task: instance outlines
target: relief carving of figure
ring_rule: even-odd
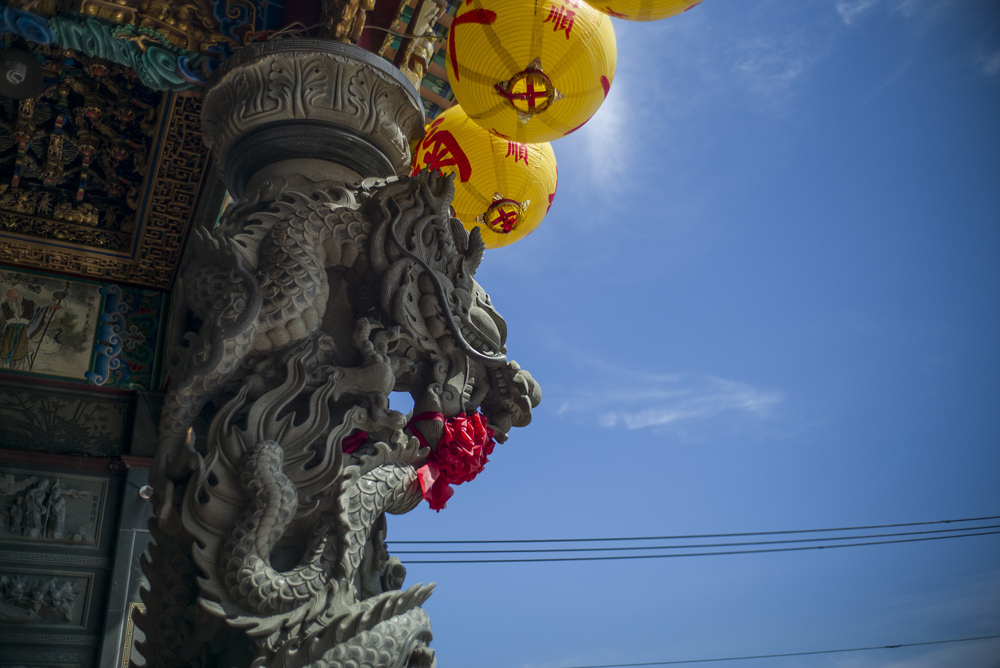
[[[17,622],[45,621],[59,623],[74,623],[74,614],[80,591],[79,586],[70,579],[53,577],[47,579],[0,575],[0,621]]]
[[[67,530],[67,500],[79,500],[90,496],[90,492],[80,489],[66,488],[59,479],[40,478],[36,476],[16,477],[11,474],[0,476],[0,499],[10,498],[9,504],[0,511],[4,521],[0,521],[0,533],[31,538],[79,542],[93,541],[93,527],[90,521],[78,526],[72,536]],[[74,517],[74,525],[80,519],[78,511]]]
[[[26,510],[24,523],[25,527],[24,535],[37,538],[43,536],[44,524],[44,520],[46,516],[46,507],[45,503],[46,495],[46,481],[39,481],[27,491],[23,498]]]
[[[62,489],[57,479],[50,492],[46,510],[46,519],[45,536],[57,539],[62,539],[65,533],[66,505],[66,500],[63,494]]]
[[[22,533],[24,528],[24,506],[21,498],[17,496],[12,503],[9,511],[10,515],[9,531],[13,534],[18,535]]]

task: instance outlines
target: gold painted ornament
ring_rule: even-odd
[[[455,175],[455,196],[451,205],[467,230],[479,229],[487,248],[498,248],[520,240],[536,229],[546,214],[555,196],[558,174],[554,152],[549,143],[529,144],[515,141],[484,129],[470,119],[461,107],[456,105],[440,114],[427,128],[426,135],[414,151],[413,174],[427,168]]]
[[[633,21],[654,21],[678,15],[691,9],[702,2],[702,0],[585,0],[588,4],[603,13],[615,18]]]
[[[581,0],[464,0],[450,28],[447,61],[449,82],[458,102],[472,119],[487,129],[519,142],[534,143],[558,139],[578,128],[591,118],[606,98],[614,76],[616,61],[616,43],[610,19]]]

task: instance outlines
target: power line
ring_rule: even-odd
[[[1000,515],[991,516],[930,521],[816,529],[818,528],[787,530],[706,534],[663,536],[574,538],[529,539],[465,540],[394,540],[389,542],[399,545],[434,544],[475,544],[585,542],[626,541],[673,540],[680,539],[701,539],[760,536],[791,534],[853,531],[921,526],[994,520],[1000,519]]]
[[[603,547],[549,548],[476,549],[462,550],[437,550],[433,549],[419,550],[393,550],[393,554],[495,554],[518,553],[553,553],[664,550],[693,549],[784,544],[812,542],[826,542],[932,534],[951,533],[1000,528],[1000,523],[984,526],[875,534],[775,540],[673,545],[650,545]]]
[[[592,665],[584,666],[571,666],[565,668],[630,668],[714,662],[718,662],[773,658],[866,651],[946,644],[1000,638],[1000,635],[984,636],[932,641],[865,647],[810,651],[732,657],[660,661],[652,662]]]
[[[598,556],[501,559],[449,560],[440,559],[418,560],[406,560],[405,564],[468,564],[552,562],[622,560],[691,557],[784,552],[864,546],[917,542],[1000,534],[998,530],[956,535],[938,536],[929,536],[914,538],[837,544],[724,551],[657,554]]]

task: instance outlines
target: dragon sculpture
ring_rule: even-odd
[[[541,394],[532,376],[506,357],[506,326],[474,276],[485,249],[477,231],[470,234],[450,215],[451,179],[426,172],[410,178],[368,179],[354,185],[269,181],[228,212],[215,232],[198,234],[183,279],[188,307],[202,322],[177,364],[161,420],[159,450],[151,473],[157,516],[150,524],[155,541],[143,570],[161,596],[146,596],[147,612],[137,624],[147,637],[139,648],[150,666],[217,665],[428,668],[435,664],[428,619],[421,607],[434,585],[401,589],[406,569],[385,550],[385,513],[407,513],[423,499],[417,473],[439,440],[444,425],[438,420],[416,422],[390,407],[391,392],[411,393],[414,415],[439,414],[446,418],[482,410],[501,443],[511,427],[527,425]],[[206,431],[203,417],[219,405]]]

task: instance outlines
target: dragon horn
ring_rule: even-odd
[[[466,265],[469,272],[474,275],[478,269],[484,256],[486,247],[479,228],[474,226],[468,237],[468,246],[465,253],[466,261]]]

